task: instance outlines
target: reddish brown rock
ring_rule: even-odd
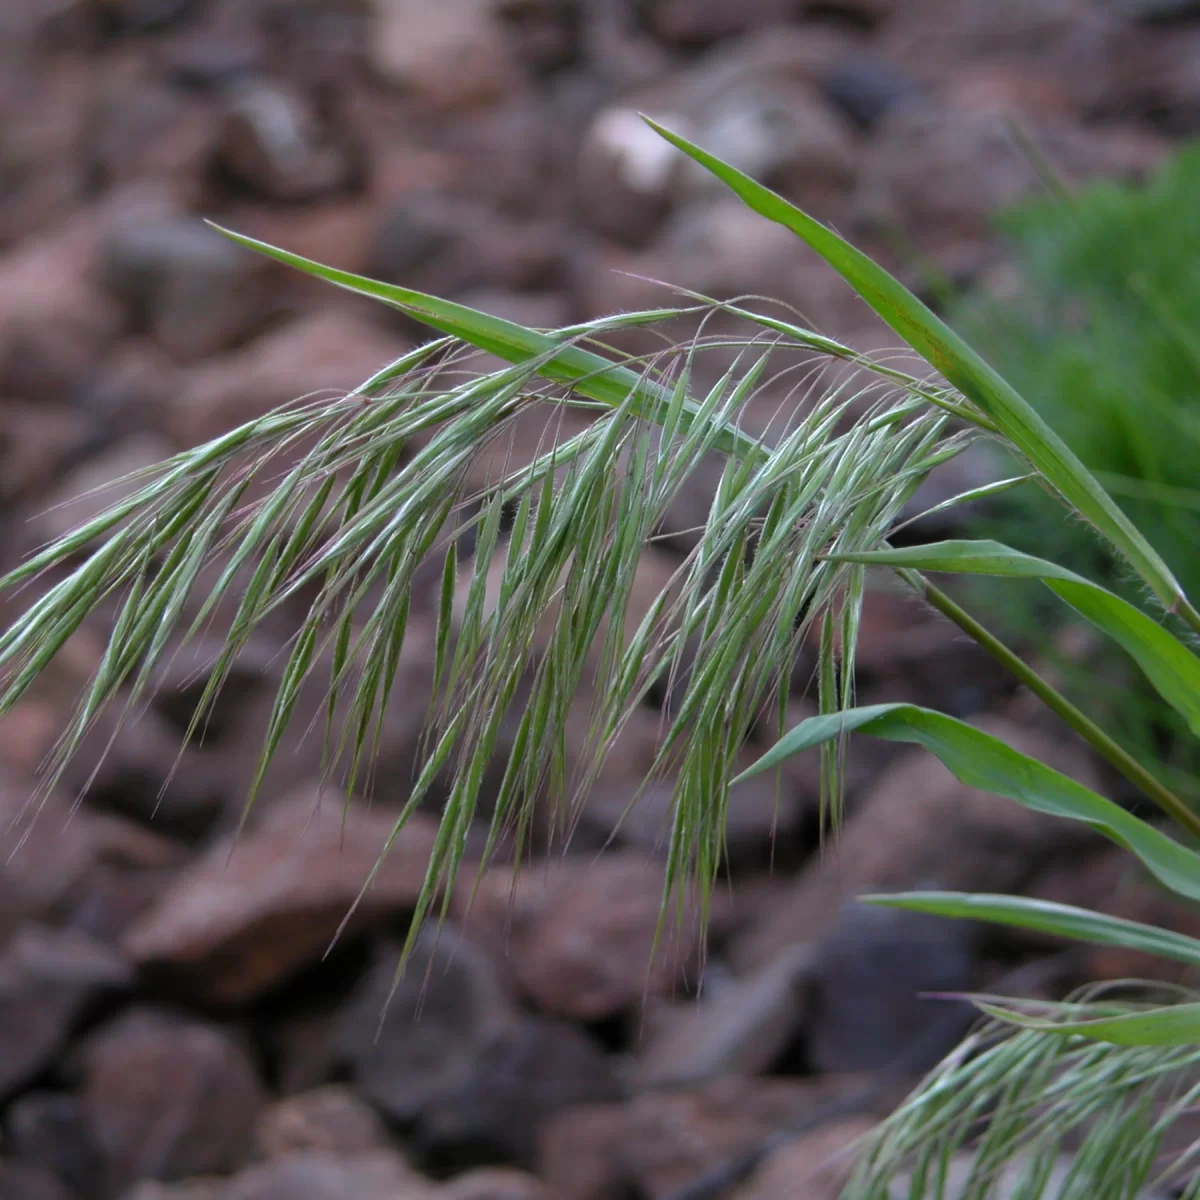
[[[99,433],[97,425],[86,413],[74,408],[31,403],[16,399],[0,400],[0,497],[7,503],[27,502],[44,491],[48,482],[62,476],[70,465],[92,446]]]
[[[543,1010],[569,1018],[592,1021],[614,1016],[636,1005],[644,995],[667,995],[694,980],[698,959],[698,907],[689,905],[683,927],[677,930],[668,914],[660,944],[653,948],[663,899],[663,868],[633,851],[612,853],[593,859],[550,860],[520,873],[514,890],[512,868],[496,867],[483,876],[473,905],[467,910],[468,888],[455,901],[468,932],[507,957],[520,988]]]
[[[0,292],[0,394],[37,402],[69,400],[118,333],[121,319],[115,305],[94,282],[92,276],[106,219],[102,211],[84,210],[53,230],[28,240],[0,258],[0,278],[5,282]]]
[[[693,1091],[649,1092],[634,1099],[627,1107],[595,1106],[565,1111],[546,1124],[540,1142],[539,1174],[562,1200],[615,1200],[635,1188],[642,1194],[658,1196],[671,1194],[809,1113],[858,1086],[854,1079],[813,1082],[785,1080],[740,1080],[728,1079]]]
[[[1069,86],[1051,71],[1036,64],[984,60],[964,66],[949,81],[946,98],[951,106],[1007,115],[1011,117],[1068,123],[1079,119],[1078,106]]]
[[[507,39],[517,60],[527,69],[540,74],[573,64],[580,51],[581,31],[576,8],[559,0],[499,0],[495,7],[504,23]]]
[[[0,877],[13,895],[13,904],[23,915],[41,917],[60,915],[78,901],[86,886],[86,881],[97,860],[97,848],[93,838],[93,822],[90,814],[73,812],[69,799],[59,790],[45,796],[37,790],[37,782],[30,775],[12,771],[0,772]]]
[[[123,989],[132,980],[128,965],[110,950],[79,933],[28,924],[14,934],[0,954],[0,1094],[10,1094],[44,1068],[90,1005],[104,994]]]
[[[885,579],[870,581],[879,585],[865,588],[855,648],[856,667],[875,674],[893,673],[912,662],[945,652],[964,637],[958,627],[924,603],[913,590]],[[814,622],[808,638],[815,649],[820,639],[820,622]]]
[[[228,1200],[228,1188],[230,1183],[229,1179],[211,1176],[203,1178],[174,1183],[163,1183],[155,1181],[143,1180],[126,1193],[122,1200]]]
[[[822,1105],[856,1087],[856,1080],[797,1081],[778,1079],[741,1081],[735,1080],[718,1081],[696,1092],[677,1094],[652,1093],[639,1097],[629,1106],[629,1126],[624,1155],[641,1187],[650,1195],[660,1195],[681,1186]]]
[[[1017,0],[999,7],[986,0],[906,0],[902,5],[891,1],[896,15],[882,28],[880,42],[886,52],[928,75],[940,71],[936,63],[957,63],[987,56],[1029,60],[1069,38],[1074,26],[1088,22],[1089,10],[1098,7],[1085,0]],[[863,0],[864,4],[873,5],[876,0]],[[846,0],[855,5],[860,0]]]
[[[854,1164],[854,1153],[860,1140],[871,1131],[876,1123],[867,1117],[854,1117],[811,1132],[788,1142],[774,1151],[734,1195],[734,1200],[794,1200],[802,1195],[807,1200],[839,1200]]]
[[[585,801],[576,835],[595,839],[597,847],[612,842],[664,857],[669,845],[678,780],[672,775],[643,786],[665,724],[657,715],[648,715],[645,741],[630,736],[620,741],[605,763],[597,782]],[[730,789],[725,828],[724,862],[736,872],[774,865],[784,870],[812,849],[812,839],[805,831],[805,821],[815,812],[819,788],[808,772],[797,771],[791,762],[785,762],[780,770],[753,777]],[[746,747],[735,761],[733,772],[748,768],[760,757],[763,749]]]
[[[843,204],[856,173],[857,150],[851,122],[823,99],[814,85],[831,60],[853,45],[853,40],[828,31],[781,26],[719,44],[698,61],[600,109],[583,136],[578,160],[580,217],[595,231],[631,247],[646,247],[659,231],[664,218],[676,210],[685,218],[688,199],[725,194],[708,173],[685,160],[639,119],[643,112],[744,171],[785,192],[789,198],[820,216],[832,216]],[[679,255],[679,265],[696,271],[704,268]],[[726,10],[739,18],[748,5]],[[677,282],[673,274],[658,274],[651,277]]]
[[[23,1200],[73,1200],[73,1194],[54,1174],[34,1166],[0,1159],[0,1195],[9,1196]]]
[[[871,24],[882,21],[896,13],[903,11],[904,0],[804,0],[801,8],[805,11],[810,11],[819,16],[842,15],[853,21]]]
[[[84,1075],[82,1101],[96,1146],[103,1160],[106,1185],[116,1195],[140,1178],[175,1180],[191,1176],[229,1172],[244,1163],[251,1149],[254,1123],[263,1102],[263,1092],[249,1055],[236,1040],[216,1028],[167,1016],[152,1010],[135,1010],[91,1035],[82,1048]]]
[[[91,818],[91,833],[96,861],[69,910],[69,925],[109,945],[117,946],[125,932],[159,897],[164,887],[168,886],[189,856],[187,846],[113,814],[101,814]]]
[[[423,594],[423,587],[440,583],[440,564],[432,560],[436,572],[414,580],[413,603],[414,614],[409,621],[392,688],[374,750],[373,775],[367,776],[364,762],[357,782],[369,800],[394,811],[407,801],[418,760],[419,740],[429,718],[435,653],[436,595]],[[260,793],[265,797],[278,796],[310,784],[330,770],[324,733],[333,658],[332,638],[316,654],[312,668],[299,687],[294,715],[268,768]],[[241,694],[236,686],[227,700],[223,693],[214,704],[214,718],[229,731],[210,751],[228,772],[234,813],[240,814],[257,771],[280,680],[283,656],[277,657],[264,681]],[[291,636],[308,607],[308,597],[297,597],[297,602],[268,616],[264,631],[278,639],[272,649]],[[330,756],[352,716],[353,687],[342,688],[333,720]],[[333,767],[333,779],[349,770],[354,742],[348,741]],[[221,616],[230,615],[238,597],[235,590]]]
[[[804,992],[805,1060],[820,1074],[885,1070],[906,1055],[912,1074],[932,1068],[959,1040],[976,1014],[969,1002],[929,998],[975,991],[981,978],[976,959],[977,929],[972,924],[927,914],[867,906],[851,902],[815,946]]]
[[[499,214],[482,202],[449,197],[437,190],[405,195],[400,203],[393,203],[379,225],[372,244],[369,272],[373,277],[445,296],[478,289],[530,291],[554,286],[561,271],[564,243],[560,227],[552,223],[534,223]]]
[[[63,779],[75,795],[93,809],[122,814],[164,834],[195,840],[209,834],[230,804],[230,787],[222,761],[191,746],[181,751],[182,734],[155,710],[128,714],[119,700],[101,714],[82,742]]]
[[[46,1170],[73,1190],[73,1194],[85,1196],[93,1190],[100,1173],[100,1161],[77,1094],[61,1091],[34,1090],[25,1092],[7,1104],[5,1124],[7,1150],[22,1163]],[[0,1181],[0,1195],[7,1195],[4,1183]],[[25,1192],[15,1193],[24,1198]]]
[[[623,1105],[601,1104],[575,1107],[554,1115],[543,1127],[539,1134],[537,1173],[561,1200],[617,1200],[629,1194],[633,1186],[631,1175],[621,1156],[628,1128],[628,1115]]]
[[[434,1185],[414,1172],[395,1151],[380,1151],[348,1157],[309,1151],[246,1169],[227,1185],[220,1200],[349,1200],[433,1200],[437,1193]]]
[[[37,544],[65,536],[114,507],[144,486],[146,481],[132,476],[156,466],[172,453],[170,443],[153,434],[139,433],[119,441],[85,460],[59,480],[44,499],[45,508],[31,523],[30,536]]]
[[[267,241],[312,260],[359,274],[369,273],[371,247],[381,216],[397,194],[413,188],[417,183],[400,181],[379,184],[368,197],[335,196],[302,205],[264,209],[261,205],[249,203],[237,207],[222,223],[248,236]],[[289,299],[295,297],[299,307],[324,306],[329,300],[327,283],[297,272],[286,272],[278,281]],[[436,157],[430,165],[413,150],[401,162],[420,180],[420,173],[433,177],[421,186],[431,186],[436,178]],[[406,148],[398,147],[397,155]]]
[[[372,321],[333,309],[294,321],[242,349],[186,371],[181,377],[179,390],[163,421],[170,436],[182,447],[190,447],[279,406],[315,395],[345,395],[410,347]]]
[[[436,1193],[437,1200],[556,1200],[541,1181],[526,1172],[512,1168],[492,1167],[469,1171],[446,1184]]]
[[[1108,37],[1106,70],[1104,77],[1111,85],[1097,105],[1105,112],[1126,120],[1132,115],[1148,116],[1158,128],[1186,136],[1195,132],[1200,114],[1200,32],[1194,21],[1152,30],[1130,31],[1124,22],[1114,21]]]
[[[371,63],[378,77],[410,92],[433,108],[456,109],[492,102],[515,88],[520,78],[510,57],[503,31],[488,0],[455,0],[432,8],[421,0],[374,0],[375,18],[369,41]]]
[[[281,981],[295,969],[320,957],[372,871],[394,826],[394,816],[353,801],[344,815],[340,799],[332,790],[318,802],[314,791],[301,792],[272,807],[258,824],[239,839],[222,840],[181,877],[128,932],[123,943],[136,962],[186,976],[199,993],[222,1004],[243,1001]],[[359,929],[385,917],[403,913],[415,904],[433,846],[437,820],[416,813],[395,841],[371,887],[366,892],[351,927]]]
[[[680,1004],[654,1012],[654,1025],[639,1048],[637,1077],[642,1086],[676,1086],[700,1083],[722,1075],[753,1076],[768,1072],[795,1037],[805,1017],[814,956],[810,948],[802,945],[760,970],[741,979],[726,982],[695,1003]]]
[[[34,3],[8,7],[0,19],[0,106],[11,116],[6,125],[4,160],[4,186],[0,190],[0,250],[6,250],[68,219],[83,197],[84,180],[78,162],[78,145],[86,120],[91,77],[88,61],[74,54],[50,55],[33,53],[22,34],[34,34],[28,26],[22,31],[23,17],[32,21],[79,18],[78,6]]]
[[[152,64],[127,41],[121,52],[99,58],[85,115],[86,124],[78,151],[87,183],[94,189],[110,189],[139,181],[163,186],[187,204],[203,202],[205,181],[218,130],[218,116],[208,101],[195,93],[171,85],[156,72]]]

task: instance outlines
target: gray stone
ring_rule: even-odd
[[[37,1166],[54,1175],[81,1197],[92,1195],[100,1172],[100,1161],[78,1096],[64,1092],[33,1091],[20,1096],[8,1106],[5,1125],[11,1151],[24,1163]],[[6,1194],[0,1185],[0,1196]]]
[[[884,58],[866,53],[853,53],[835,63],[821,79],[821,93],[860,129],[871,130],[887,112],[920,97],[921,88],[909,74]]]
[[[217,157],[227,172],[254,194],[266,200],[292,203],[311,201],[347,187],[353,178],[353,164],[346,150],[320,126],[304,97],[288,85],[251,79],[228,90]]]
[[[539,1129],[550,1116],[567,1108],[618,1100],[623,1090],[606,1056],[591,1038],[567,1022],[527,1016],[491,1043],[473,1062],[469,1072],[454,1090],[429,1107],[418,1124],[416,1139],[428,1162],[435,1167],[476,1163],[510,1162],[522,1166],[532,1166]]]
[[[374,965],[343,1011],[336,1040],[339,1054],[349,1062],[357,1089],[388,1117],[404,1123],[417,1119],[432,1103],[464,1083],[485,1051],[514,1022],[514,1014],[492,960],[450,925],[438,931],[431,927],[421,932],[404,973],[392,993],[401,948],[392,944],[381,945]]]
[[[961,1038],[962,1024],[950,1020],[956,1008],[970,1013],[968,1002],[931,999],[922,993],[969,992],[976,983],[973,925],[926,914],[851,903],[837,923],[816,946],[808,984],[805,1032],[809,1060],[814,1069],[825,1074],[884,1069],[905,1054],[919,1054],[922,1060],[912,1065],[913,1075],[931,1066]]]
[[[38,1167],[0,1159],[0,1196],[13,1200],[75,1200],[71,1192],[56,1176]]]
[[[133,205],[116,220],[104,249],[100,276],[109,290],[123,303],[131,322],[145,328],[166,351],[181,361],[195,361],[236,346],[248,338],[269,314],[270,263],[206,226],[200,219],[156,204]]]

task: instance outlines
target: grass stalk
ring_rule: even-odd
[[[916,570],[901,569],[896,573],[933,607],[952,621],[1062,719],[1125,778],[1156,804],[1182,828],[1200,838],[1200,816],[1013,651],[945,593]]]

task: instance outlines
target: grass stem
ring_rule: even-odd
[[[1123,776],[1152,800],[1180,826],[1193,835],[1200,836],[1200,816],[1006,645],[984,627],[949,596],[917,571],[901,568],[897,573],[933,607],[951,620],[1060,717]]]

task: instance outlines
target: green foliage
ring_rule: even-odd
[[[763,711],[783,713],[790,667],[802,638],[820,640],[820,715],[787,732],[749,772],[770,770],[786,755],[819,745],[831,770],[830,811],[836,815],[838,748],[849,731],[916,743],[937,754],[960,779],[1036,810],[1087,823],[1126,848],[1180,897],[1200,899],[1200,856],[1179,838],[967,724],[911,704],[853,707],[854,655],[866,562],[890,567],[1005,665],[1189,834],[1200,830],[1200,818],[1121,745],[920,574],[928,569],[1038,579],[1095,627],[1186,727],[1200,715],[1200,661],[1177,632],[1070,564],[979,541],[892,552],[886,536],[921,479],[977,436],[993,437],[1103,545],[1118,574],[1200,633],[1200,615],[1151,537],[1117,505],[1082,455],[981,355],[871,260],[755,181],[663,129],[659,131],[763,215],[784,225],[822,255],[946,382],[912,379],[785,320],[725,304],[746,325],[744,337],[704,334],[710,301],[549,332],[526,329],[430,296],[342,273],[247,239],[237,240],[314,275],[402,310],[447,335],[388,367],[349,396],[277,411],[146,472],[136,493],[0,580],[10,588],[54,567],[59,576],[0,639],[0,714],[12,707],[73,631],[100,605],[120,601],[104,658],[50,764],[50,784],[107,703],[137,704],[165,656],[226,610],[225,649],[197,712],[203,711],[256,624],[285,601],[312,596],[282,677],[257,782],[295,715],[301,683],[317,670],[327,677],[326,753],[330,771],[352,788],[373,755],[405,634],[416,569],[430,554],[442,561],[428,750],[396,829],[439,788],[443,815],[413,930],[459,869],[506,713],[521,713],[491,808],[491,843],[508,826],[524,834],[545,791],[565,800],[564,824],[627,716],[655,685],[669,685],[673,697],[655,770],[676,776],[664,909],[687,876],[710,888],[721,860],[734,762]],[[985,1196],[1003,1170],[1018,1163],[1023,1197],[1043,1195],[1064,1146],[1075,1147],[1062,1195],[1132,1199],[1151,1175],[1164,1134],[1195,1100],[1200,1036],[1193,1000],[1175,993],[1147,1001],[1086,995],[1050,1008],[976,998],[994,1021],[957,1051],[871,1139],[848,1195],[880,1198],[908,1170],[911,1196],[943,1196],[951,1158],[972,1155],[971,1196]],[[1197,961],[1200,941],[1067,908],[1003,898],[921,894],[874,901],[1010,923]],[[725,454],[725,467],[695,548],[635,630],[623,621],[640,553],[691,473],[712,452]],[[595,417],[584,430],[474,492],[464,482],[469,466],[528,408],[548,401]],[[737,419],[752,396],[783,397],[815,355],[858,363],[869,386],[817,394],[767,440],[747,436]],[[617,326],[658,324],[683,315],[702,318],[697,337],[647,360],[614,356],[604,339]],[[568,779],[563,746],[569,709],[588,694],[592,759]],[[471,346],[512,365],[472,371]],[[472,528],[475,560],[458,562],[457,535]]]
[[[894,1197],[1005,1196],[1036,1200],[1137,1200],[1157,1181],[1156,1160],[1169,1143],[1170,1132],[1200,1097],[1196,1082],[1200,1058],[1198,1046],[1120,1046],[1028,1029],[1016,1030],[1007,1021],[992,1021],[962,1044],[871,1139],[844,1194],[847,1200],[890,1200]],[[971,1146],[970,1170],[962,1190],[947,1188],[948,1167],[957,1148]],[[1065,1179],[1050,1182],[1067,1145],[1072,1163]],[[1195,1167],[1191,1150],[1174,1163],[1185,1180]],[[909,1187],[893,1190],[900,1163],[909,1164]],[[1083,1003],[1105,1004],[1103,993],[1090,992],[1076,998]],[[996,1186],[1001,1175],[1011,1175],[1003,1191]],[[1198,1193],[1194,1184],[1183,1193],[1189,1200]]]
[[[1073,195],[1055,195],[1019,206],[999,220],[1013,247],[1017,275],[1003,297],[965,297],[953,313],[952,322],[1012,382],[1113,495],[1193,596],[1200,590],[1200,495],[1195,466],[1200,450],[1200,335],[1193,316],[1200,311],[1200,279],[1191,250],[1200,242],[1200,146],[1180,152],[1146,187],[1098,182]],[[1069,518],[1060,501],[1035,485],[1008,492],[979,527],[983,533],[1052,560],[1060,566],[1103,581],[1136,603],[1147,604],[1147,591],[1084,524]],[[1105,721],[1151,758],[1162,758],[1175,786],[1200,799],[1200,755],[1177,721],[1143,689],[1136,687],[1107,660],[1073,669],[1059,661],[1071,695],[1086,695]],[[1052,653],[1049,635],[1062,618],[1026,589],[976,588],[978,601],[993,619],[1044,657]]]
[[[809,718],[793,728],[742,777],[756,774],[797,753],[851,732],[920,745],[936,755],[959,780],[973,787],[1020,802],[1032,810],[1082,822],[1135,853],[1152,874],[1177,894],[1200,901],[1200,856],[1112,802],[967,723],[916,705],[894,703],[843,710],[834,714]]]

